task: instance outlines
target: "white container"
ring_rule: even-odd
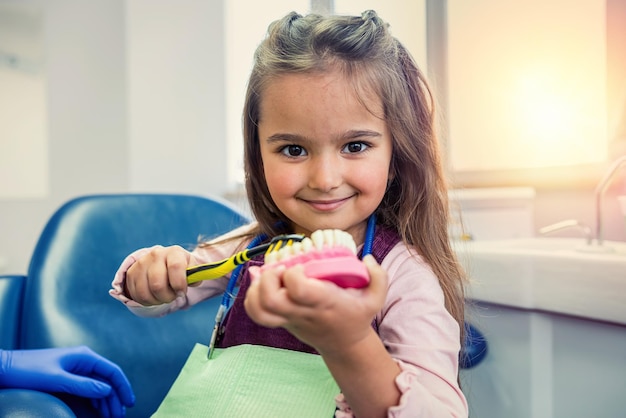
[[[455,189],[448,191],[453,219],[458,220],[451,228],[451,236],[457,239],[462,238],[474,240],[487,240],[517,238],[526,238],[534,236],[534,207],[535,189],[528,187],[514,187],[510,188],[481,188]]]

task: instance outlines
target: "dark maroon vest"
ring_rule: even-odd
[[[244,296],[250,284],[250,276],[247,266],[259,266],[263,264],[263,255],[247,262],[241,272],[240,287],[238,294],[224,322],[215,347],[223,348],[245,344],[250,344],[280,348],[309,353],[316,353],[313,348],[303,343],[283,328],[267,328],[254,323],[247,314],[244,307]],[[389,252],[400,240],[398,234],[394,231],[377,226],[372,247],[372,254],[380,264]]]

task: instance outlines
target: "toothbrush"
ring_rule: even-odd
[[[260,269],[268,269],[282,264],[287,267],[303,263],[307,276],[330,281],[342,287],[352,287],[356,288],[365,287],[369,282],[369,272],[356,256],[356,246],[350,234],[340,230],[318,230],[313,233],[310,238],[306,238],[302,235],[285,235],[276,237],[268,244],[254,245],[264,238],[258,235],[252,242],[249,248],[227,259],[220,262],[193,267],[188,269],[188,282],[192,283],[197,281],[220,277],[234,268],[234,271],[215,317],[215,322],[208,349],[207,358],[211,359],[221,324],[237,292],[235,288],[241,265],[254,256],[259,255],[265,251],[264,264]],[[370,252],[371,243],[366,239],[364,251]],[[375,225],[375,217],[368,224],[368,230]],[[226,269],[224,273],[216,271]],[[229,267],[220,267],[225,264]]]
[[[228,258],[217,262],[203,264],[187,268],[186,274],[188,284],[195,283],[204,280],[211,280],[221,277],[235,269],[239,265],[243,264],[252,258],[263,253],[270,254],[300,242],[304,239],[304,235],[298,234],[287,234],[274,237],[269,243],[263,244],[249,248],[239,252]]]
[[[300,264],[304,266],[304,272],[309,277],[330,281],[343,288],[361,288],[367,286],[369,282],[369,274],[366,268],[358,258],[356,245],[351,235],[345,231],[334,229],[327,229],[314,231],[310,238],[304,238],[298,242],[294,242],[290,245],[282,247],[275,251],[268,251],[265,255],[265,263],[261,270],[273,268],[279,265],[289,267]]]

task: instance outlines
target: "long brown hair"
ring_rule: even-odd
[[[340,70],[353,85],[354,90],[360,97],[373,92],[382,100],[385,119],[393,138],[393,151],[391,165],[391,183],[377,211],[378,223],[396,230],[405,243],[415,248],[430,265],[439,280],[445,296],[446,307],[463,329],[464,311],[464,273],[451,247],[448,236],[449,213],[447,192],[434,125],[434,100],[424,76],[404,46],[390,34],[387,24],[373,11],[366,11],[360,16],[330,16],[289,14],[270,25],[267,36],[255,52],[254,63],[247,90],[243,115],[246,186],[250,206],[259,225],[257,230],[271,236],[280,233],[279,225],[289,222],[272,200],[265,180],[258,136],[260,102],[265,86],[275,78],[288,73],[310,73]]]

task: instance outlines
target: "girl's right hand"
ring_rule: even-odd
[[[171,302],[178,297],[186,294],[187,290],[186,270],[188,266],[198,264],[190,252],[179,246],[171,246],[167,247],[155,246],[149,252],[142,256],[127,270],[124,285],[124,292],[129,298],[142,305],[147,306],[158,305]]]

